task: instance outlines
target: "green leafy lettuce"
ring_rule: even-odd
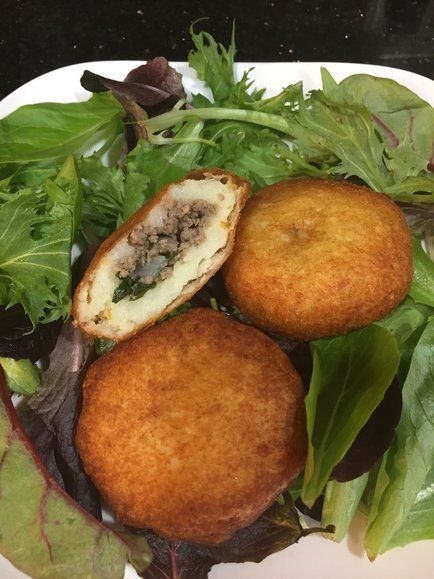
[[[326,485],[321,522],[322,526],[326,527],[330,525],[334,525],[335,531],[331,534],[327,533],[325,536],[337,542],[341,542],[347,532],[350,525],[359,506],[360,501],[368,480],[368,473],[365,473],[352,481],[346,482],[331,481]]]
[[[12,358],[0,357],[0,365],[3,369],[7,385],[10,390],[16,393],[28,396],[34,395],[40,383],[40,373],[38,367],[29,360],[27,359],[22,359],[16,360]]]
[[[71,249],[80,214],[82,201],[81,183],[76,172],[76,165],[73,157],[68,157],[55,179],[46,181],[43,187],[35,189],[25,188],[13,193],[0,190],[0,304],[8,307],[20,302],[34,324],[40,321],[48,322],[68,315],[70,306],[71,264]]]
[[[371,325],[343,336],[313,341],[311,347],[313,358],[313,371],[309,391],[305,399],[307,418],[308,444],[308,453],[301,500],[310,507],[322,492],[333,469],[344,456],[358,434],[382,399],[398,369],[399,353],[395,339],[387,330],[376,325]]]
[[[190,66],[197,72],[198,78],[204,81],[211,89],[215,103],[219,104],[223,104],[230,99],[235,86],[233,66],[236,52],[235,43],[235,28],[233,25],[230,46],[226,49],[222,44],[215,41],[211,34],[204,31],[198,33],[194,33],[194,23],[190,28],[190,34],[196,50],[189,51],[188,60]]]
[[[409,291],[409,294],[416,302],[429,305],[429,306],[434,307],[434,264],[433,262],[423,249],[419,240],[413,237],[413,262],[414,270],[412,284]]]
[[[283,178],[310,176],[348,178],[363,182],[375,190],[384,192],[396,200],[434,202],[434,178],[429,165],[433,156],[432,137],[434,129],[434,111],[432,107],[409,90],[393,81],[368,75],[353,75],[338,84],[326,70],[322,70],[323,88],[303,95],[301,82],[286,87],[277,95],[263,99],[264,90],[254,89],[247,70],[237,83],[234,73],[233,63],[236,50],[233,35],[228,49],[215,41],[209,33],[203,31],[196,33],[191,27],[190,31],[195,48],[189,53],[189,64],[210,89],[213,101],[200,94],[194,95],[192,100],[193,108],[182,109],[177,106],[171,111],[142,122],[150,141],[154,141],[168,129],[172,129],[176,141],[178,131],[193,118],[204,122],[204,135],[213,145],[203,143],[202,149],[196,157],[197,167],[206,167],[211,163],[234,171],[252,180],[255,189]],[[154,155],[164,155],[164,147]]]
[[[75,103],[41,103],[21,107],[4,118],[0,120],[0,163],[14,163],[21,164],[35,161],[59,159],[63,159],[69,155],[92,147],[96,148],[101,146],[100,141],[112,142],[122,130],[122,124],[123,110],[117,100],[109,94],[94,94],[89,100]]]
[[[430,319],[418,341],[413,353],[407,377],[403,386],[403,410],[394,441],[382,460],[368,518],[368,527],[364,545],[371,559],[395,546],[404,544],[407,540],[434,538],[431,525],[418,526],[418,521],[425,516],[421,511],[427,506],[431,505],[430,490],[432,483],[432,466],[434,462],[434,393],[433,389],[434,365],[434,319]]]

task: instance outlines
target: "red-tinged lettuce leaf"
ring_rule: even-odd
[[[35,361],[44,356],[48,355],[54,348],[61,325],[61,320],[46,324],[38,324],[34,329],[31,321],[19,303],[14,306],[7,309],[3,306],[0,306],[0,356],[18,359],[27,358]]]
[[[202,551],[201,547],[184,541],[170,541],[160,537],[150,530],[140,532],[141,536],[146,538],[147,542],[151,549],[153,554],[152,562],[142,575],[146,579],[178,579],[182,577],[184,579],[206,579],[213,565],[219,563]]]
[[[49,358],[49,367],[43,374],[37,393],[29,399],[23,409],[19,410],[25,428],[32,441],[41,453],[41,459],[46,465],[50,473],[58,480],[60,474],[62,484],[69,495],[96,518],[101,518],[101,512],[99,496],[93,484],[84,471],[82,463],[75,446],[75,429],[81,407],[81,386],[85,371],[92,358],[93,350],[92,345],[86,341],[80,332],[69,322],[63,326],[56,345]],[[48,436],[37,422],[42,421],[51,436],[51,445],[48,441]]]
[[[87,70],[85,70],[81,78],[81,84],[87,90],[95,93],[108,91],[110,90],[116,98],[126,98],[140,104],[145,107],[154,106],[166,100],[171,96],[168,92],[157,87],[146,84],[141,84],[137,82],[117,81],[97,74]]]
[[[55,451],[53,437],[53,433],[30,407],[25,402],[16,408],[16,412],[22,428],[26,435],[38,454],[39,458],[53,479],[64,489],[64,483],[63,478],[56,461]],[[97,518],[101,519],[101,515]]]
[[[176,96],[180,99],[187,97],[182,84],[182,75],[169,65],[168,61],[163,57],[156,57],[148,61],[144,64],[130,71],[125,79],[125,82],[138,83],[142,85],[149,85],[154,87],[158,87],[169,94]]]
[[[150,579],[176,578],[193,579],[205,579],[214,564],[231,562],[240,563],[249,561],[259,562],[271,554],[286,548],[297,542],[303,537],[314,532],[327,531],[323,529],[302,529],[297,512],[289,495],[285,494],[282,502],[276,502],[254,523],[248,527],[237,531],[231,539],[215,546],[207,546],[189,543],[182,541],[169,541],[157,536],[151,531],[142,531],[153,551],[153,560],[151,565],[146,569],[144,577]]]
[[[387,390],[384,397],[356,438],[344,457],[333,469],[330,478],[339,482],[347,482],[359,477],[370,470],[382,456],[389,447],[393,439],[396,427],[400,419],[402,408],[402,401],[401,390],[396,377]]]
[[[121,104],[127,114],[128,120],[134,123],[126,126],[125,133],[128,152],[133,149],[138,140],[147,138],[146,128],[140,122],[148,118],[171,110],[178,100],[187,98],[182,83],[182,77],[168,62],[164,57],[157,57],[129,72],[124,81],[116,81],[86,70],[82,75],[81,84],[87,90],[94,92],[111,91],[113,95]]]
[[[73,577],[88,577],[106,579],[121,579],[124,575],[125,566],[130,554],[130,548],[119,536],[93,518],[77,505],[54,481],[40,461],[34,449],[24,435],[7,392],[3,377],[0,377],[0,525],[1,532],[0,552],[22,571],[35,578],[54,579],[69,579]],[[142,573],[149,562],[150,557],[146,542],[143,540],[140,566],[136,555],[133,559]]]
[[[110,90],[117,99],[123,104],[127,101],[139,104],[147,111],[149,116],[163,112],[161,108],[157,110],[147,110],[165,103],[166,111],[173,107],[176,101],[186,97],[182,82],[182,77],[168,62],[164,57],[157,57],[138,67],[129,72],[124,81],[116,81],[86,70],[82,75],[81,83],[84,88],[92,92],[100,92]]]

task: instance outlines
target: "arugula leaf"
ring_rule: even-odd
[[[419,202],[423,203],[428,202],[433,202],[434,198],[434,179],[432,175],[427,174],[416,176],[409,176],[399,182],[389,185],[385,191],[388,194],[396,201],[409,202]]]
[[[233,68],[234,58],[236,53],[235,42],[235,24],[232,28],[231,41],[227,50],[222,44],[216,42],[211,34],[201,30],[197,35],[194,31],[194,22],[189,31],[196,50],[191,50],[188,55],[188,60],[190,67],[196,70],[199,79],[204,81],[210,88],[212,92],[215,104],[223,104],[231,95],[235,85]]]
[[[17,360],[10,358],[0,357],[0,365],[3,369],[8,387],[13,392],[24,395],[29,396],[35,393],[40,383],[40,377],[39,370],[29,359],[21,359]]]
[[[434,459],[434,393],[432,388],[434,368],[434,318],[427,325],[415,347],[407,377],[403,386],[403,410],[394,441],[382,460],[368,519],[368,527],[365,539],[365,547],[370,559],[374,559],[379,554],[383,553],[396,545],[396,535],[405,525],[417,498],[431,470]]]
[[[328,482],[325,490],[325,494],[322,511],[321,525],[325,527],[332,525],[336,528],[333,534],[327,533],[325,536],[337,542],[341,542],[347,532],[356,512],[368,480],[369,474],[366,473],[351,481],[342,483],[335,481]]]
[[[307,506],[311,506],[321,493],[326,484],[334,466],[343,458],[358,434],[382,399],[398,368],[399,354],[395,340],[387,330],[376,325],[371,325],[340,337],[313,341],[311,345],[313,356],[313,371],[309,391],[305,400],[307,416],[308,444],[308,453],[302,495],[302,500]]]
[[[4,202],[0,204],[0,299],[3,304],[10,306],[20,302],[34,325],[39,321],[46,323],[68,315],[70,306],[71,260],[71,248],[81,200],[81,188],[73,158],[69,157],[64,164],[55,181],[47,181],[42,191],[23,189],[15,194],[3,193]]]
[[[426,304],[434,308],[434,264],[423,249],[421,243],[417,238],[413,237],[412,243],[413,245],[413,262],[414,270],[412,283],[408,294],[418,303]]]
[[[110,94],[95,94],[88,101],[72,103],[43,103],[23,106],[6,117],[0,120],[0,163],[24,163],[46,159],[61,159],[80,150],[91,146],[95,148],[103,132],[106,140],[111,143],[122,130],[122,121],[123,111],[119,103]]]

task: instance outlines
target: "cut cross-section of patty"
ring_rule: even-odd
[[[122,257],[119,261],[119,270],[116,274],[121,281],[113,294],[113,302],[117,302],[127,297],[131,300],[135,300],[141,297],[158,282],[166,279],[172,275],[175,263],[183,258],[190,247],[197,246],[206,239],[206,229],[210,223],[210,217],[216,213],[215,205],[200,199],[189,203],[184,203],[179,200],[174,201],[172,205],[167,208],[167,213],[160,226],[141,224],[137,225],[128,236],[128,244],[134,248],[134,253]]]
[[[181,180],[166,186],[106,240],[101,244],[74,295],[72,314],[76,323],[85,334],[119,341],[124,340],[151,325],[193,296],[222,265],[232,251],[236,225],[250,190],[249,183],[233,174],[219,169],[204,169],[190,174]]]

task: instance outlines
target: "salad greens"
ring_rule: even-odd
[[[3,369],[7,385],[10,390],[19,394],[29,396],[35,393],[40,383],[40,373],[38,367],[32,363],[30,359],[20,359],[16,360],[12,358],[0,357],[0,365]]]
[[[423,249],[420,242],[417,238],[413,238],[413,258],[414,270],[413,279],[409,294],[416,302],[429,305],[428,306],[434,307],[434,262],[430,259]]]
[[[303,487],[301,496],[304,503],[311,507],[323,490],[335,465],[339,463],[374,410],[378,406],[398,369],[399,354],[395,339],[387,330],[374,324],[343,336],[330,339],[316,340],[311,343],[313,355],[313,371],[308,394],[305,399],[307,415],[307,428],[309,440],[308,453]]]
[[[20,302],[34,325],[39,321],[48,322],[69,315],[71,276],[71,249],[81,210],[81,183],[76,172],[76,163],[71,155],[62,166],[56,178],[47,180],[42,188],[25,187],[15,192],[0,192],[0,302],[9,307]]]
[[[122,109],[118,102],[109,94],[95,94],[87,101],[75,103],[45,103],[23,106],[13,112],[0,122],[0,164],[12,163],[21,164],[35,161],[63,159],[71,154],[76,154],[92,146],[96,146],[100,140],[111,141],[122,131]]]
[[[339,542],[344,538],[359,506],[362,495],[367,483],[369,473],[365,473],[359,477],[347,482],[328,481],[325,491],[321,522],[322,526],[334,525],[335,531],[331,537],[334,541]]]
[[[20,418],[41,455],[32,452],[2,386],[3,402],[0,406],[0,501],[1,551],[30,575],[37,568],[49,576],[68,577],[78,564],[83,575],[121,577],[128,557],[144,576],[204,576],[215,561],[258,560],[305,535],[288,494],[283,494],[264,516],[229,543],[209,550],[181,542],[175,546],[151,533],[120,535],[99,524],[57,487],[40,462],[44,460],[52,475],[89,512],[99,512],[72,440],[79,409],[81,377],[94,351],[80,340],[69,324],[64,325],[38,391],[39,375],[32,362],[53,350],[61,322],[69,317],[72,285],[71,258],[74,241],[85,251],[94,248],[166,184],[185,176],[191,170],[215,166],[235,172],[252,182],[253,191],[283,179],[298,178],[346,179],[365,184],[402,204],[413,230],[414,275],[408,298],[384,319],[343,336],[311,342],[313,369],[306,363],[308,450],[307,466],[288,493],[310,506],[323,496],[322,524],[335,526],[334,540],[342,540],[358,508],[369,520],[364,544],[370,557],[415,540],[434,538],[434,400],[432,391],[434,370],[434,266],[432,262],[434,183],[434,109],[408,89],[392,80],[357,73],[337,83],[326,69],[322,69],[322,88],[305,94],[301,81],[283,88],[279,94],[265,98],[265,90],[254,88],[250,70],[236,80],[233,64],[236,52],[234,29],[227,48],[192,26],[190,31],[194,47],[188,55],[189,64],[209,89],[210,98],[198,92],[187,101],[181,77],[161,56],[130,72],[124,81],[116,81],[85,71],[81,85],[97,94],[80,103],[45,103],[23,106],[0,121],[0,359],[11,390],[32,396],[22,408]],[[220,290],[215,278],[192,299],[249,323]],[[12,508],[23,530],[17,546],[13,528],[6,523]],[[94,346],[100,356],[115,345],[100,339]],[[150,561],[145,538],[154,549],[154,563],[145,570]],[[286,352],[299,350],[273,336]],[[168,316],[183,312],[192,304],[186,304]],[[127,286],[124,291],[144,290]]]
[[[82,576],[123,578],[126,561],[133,559],[130,547],[118,535],[76,506],[72,500],[48,475],[22,431],[3,383],[0,383],[0,483],[1,487],[0,506],[1,552],[23,571],[35,577],[63,579],[78,575]],[[151,557],[146,541],[141,539],[141,558],[133,557],[139,573],[148,565]],[[80,574],[76,567],[79,560]],[[17,528],[20,536],[17,541]]]
[[[405,544],[405,539],[401,536],[403,528],[411,536],[420,538],[432,538],[432,527],[418,529],[410,526],[418,523],[418,516],[415,511],[411,517],[412,509],[418,510],[418,504],[424,495],[423,488],[427,489],[425,496],[429,495],[429,489],[432,482],[432,466],[434,462],[434,393],[433,386],[434,364],[434,319],[430,318],[414,349],[407,377],[402,387],[403,407],[401,418],[396,431],[396,436],[390,448],[385,454],[381,463],[372,503],[368,518],[368,527],[365,544],[368,555],[372,558],[398,544]]]
[[[302,537],[321,530],[326,534],[332,533],[332,527],[321,529],[312,529],[302,528],[295,508],[289,493],[284,493],[279,502],[275,502],[260,518],[247,528],[237,531],[232,538],[217,545],[213,546],[196,545],[182,541],[171,542],[160,537],[151,531],[142,531],[141,534],[146,537],[154,555],[151,565],[145,570],[144,577],[151,579],[158,579],[182,577],[194,579],[206,579],[211,568],[214,564],[224,562],[241,562],[250,561],[259,562],[269,555],[279,551],[299,541]]]

